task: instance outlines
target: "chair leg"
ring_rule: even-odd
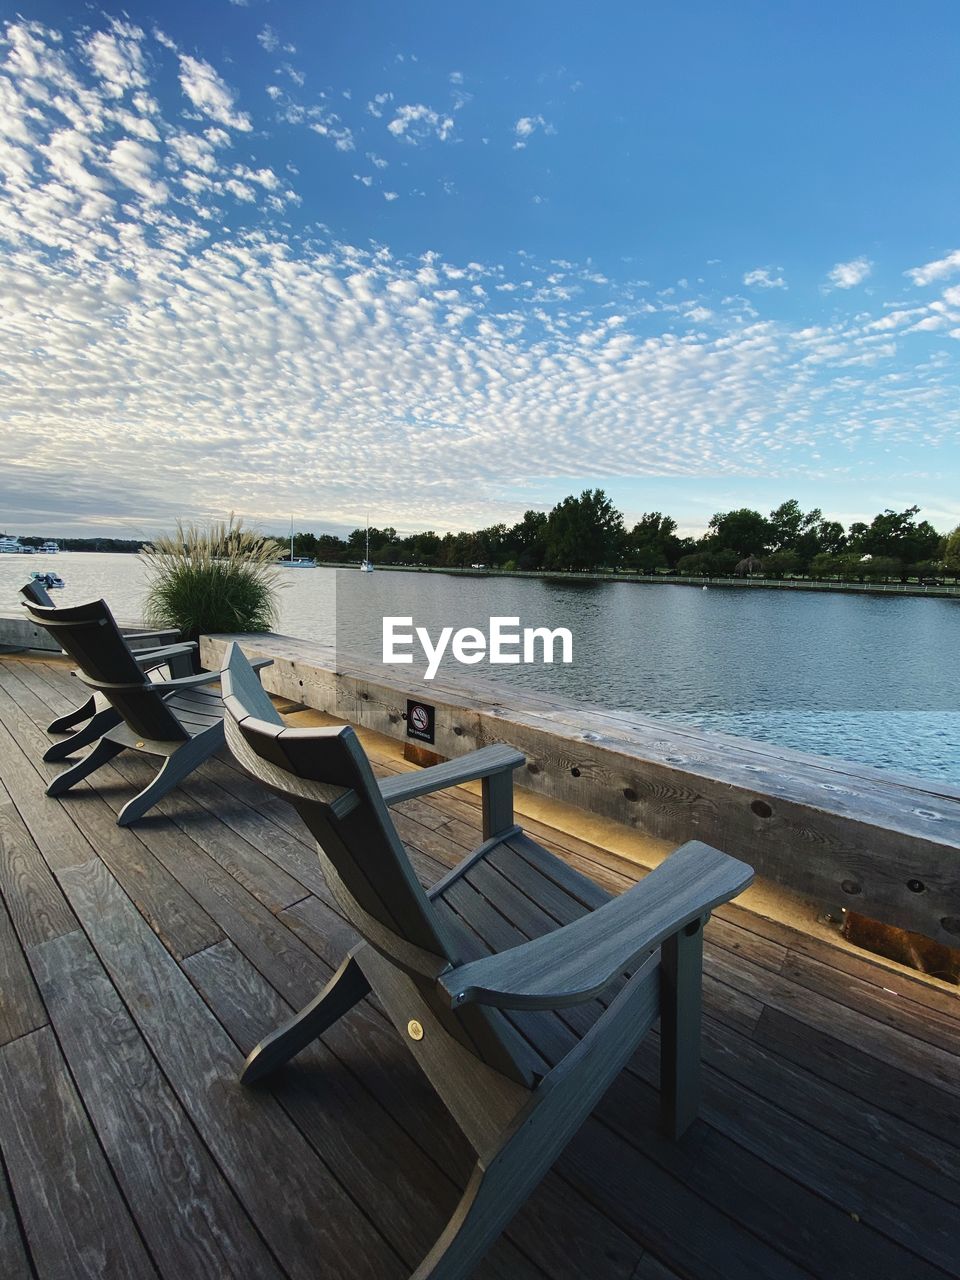
[[[249,1055],[240,1076],[241,1083],[250,1084],[264,1077],[282,1065],[313,1041],[364,997],[370,990],[369,984],[352,954],[343,963],[322,992],[293,1018],[259,1043]]]
[[[661,950],[661,1057],[660,1064],[661,1128],[665,1134],[675,1140],[681,1137],[696,1117],[699,1108],[700,1092],[703,920],[697,920],[663,942]]]
[[[184,743],[172,754],[166,758],[160,770],[151,783],[125,805],[118,816],[118,826],[128,826],[141,817],[188,776],[224,743],[224,731],[222,721]]]
[[[52,780],[46,790],[46,795],[57,796],[68,790],[77,782],[88,776],[118,754],[124,749],[122,745],[102,737],[97,744],[86,756]]]
[[[67,738],[51,745],[44,754],[43,760],[49,763],[56,762],[73,755],[82,747],[86,746],[100,738],[106,731],[114,727],[120,722],[121,718],[113,708],[106,708],[92,716],[88,724]]]
[[[95,699],[92,694],[86,701],[71,711],[53,720],[47,727],[47,733],[56,733],[65,732],[93,716],[96,708]]]

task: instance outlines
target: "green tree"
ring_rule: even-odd
[[[822,520],[822,512],[818,507],[804,514],[797,499],[789,499],[771,512],[769,519],[769,545],[773,551],[790,550],[800,552],[805,549],[805,540],[813,533]]]
[[[895,558],[910,563],[926,560],[935,556],[939,547],[941,537],[928,521],[917,522],[916,517],[921,509],[917,505],[898,513],[889,508],[875,517],[869,527],[861,523],[851,526],[849,542],[852,549],[874,556]]]
[[[941,557],[944,570],[952,576],[960,576],[960,524],[953,531],[948,534],[944,541]]]
[[[673,519],[659,512],[643,513],[637,524],[624,537],[624,557],[627,563],[643,571],[650,572],[674,566],[678,558],[681,541],[676,535],[677,525]]]
[[[549,518],[545,512],[529,510],[524,513],[522,520],[509,531],[508,540],[511,554],[515,557],[518,567],[522,570],[537,570],[543,566],[546,550],[546,532]]]
[[[745,508],[715,515],[711,519],[706,540],[712,550],[726,549],[736,552],[738,559],[751,555],[762,556],[769,547],[773,533],[770,522],[755,510]]]
[[[804,566],[804,561],[801,553],[795,550],[786,549],[774,552],[764,557],[762,562],[764,575],[776,578],[798,574]]]
[[[815,528],[817,553],[838,554],[844,550],[847,544],[847,538],[842,525],[836,521],[823,520]]]
[[[732,574],[739,559],[737,552],[728,548],[720,548],[715,550],[700,550],[681,556],[677,563],[677,571],[683,576],[720,576]]]
[[[545,535],[546,550],[545,564],[552,568],[588,569],[603,566],[611,566],[617,563],[623,536],[623,521],[621,513],[615,509],[602,489],[583,490],[579,498],[570,496],[553,508],[549,515]]]

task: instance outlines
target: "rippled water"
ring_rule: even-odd
[[[492,614],[519,617],[521,626],[567,626],[575,638],[572,666],[461,666],[445,661],[443,675],[495,680],[612,708],[628,710],[924,776],[960,781],[960,706],[956,675],[960,638],[960,601],[716,588],[471,577],[380,572],[364,576],[351,569],[285,571],[280,631],[331,644],[336,611],[339,651],[379,656],[381,616],[408,615],[435,635],[442,626],[485,625]],[[51,557],[0,557],[0,611],[16,608],[16,589],[32,569],[55,568],[67,581],[63,602],[104,594],[119,617],[138,617],[143,599],[143,569],[137,557],[72,553]],[[394,669],[416,684],[426,663]]]

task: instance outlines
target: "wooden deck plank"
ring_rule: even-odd
[[[15,806],[24,825],[42,852],[49,868],[56,874],[62,869],[89,861],[95,852],[57,800],[50,801],[45,795],[45,784],[41,776],[22,752],[4,722],[8,708],[0,690],[0,777]]]
[[[23,946],[27,946],[59,936],[76,928],[76,920],[39,850],[26,829],[5,787],[0,781],[0,890],[6,902],[11,918]]]
[[[143,914],[174,955],[181,957],[213,944],[223,935],[212,920],[149,853],[135,831],[116,827],[116,812],[103,800],[101,792],[112,783],[124,786],[123,776],[107,765],[90,783],[81,783],[58,802],[85,840],[88,848],[96,851],[137,904]],[[64,766],[43,764],[41,757],[48,739],[17,699],[18,690],[12,681],[7,680],[0,695],[0,714],[15,725],[22,752],[29,753],[44,786]],[[4,702],[4,694],[10,697],[10,703]]]
[[[0,1275],[7,1280],[33,1280],[33,1272],[30,1265],[26,1244],[21,1233],[19,1224],[2,1159],[0,1159]]]
[[[30,955],[58,1038],[86,1108],[125,1197],[162,1275],[172,1280],[219,1280],[226,1277],[277,1280],[283,1275],[210,1156],[157,1065],[85,936],[77,931],[34,948]]]
[[[119,1192],[69,1076],[51,1029],[43,1028],[0,1048],[0,1087],[5,1101],[0,1111],[0,1144],[38,1280],[144,1280],[157,1274]]]
[[[69,897],[101,960],[183,1106],[261,1234],[293,1280],[342,1280],[341,1259],[348,1258],[358,1280],[387,1280],[404,1275],[401,1262],[352,1202],[269,1094],[244,1088],[236,1082],[242,1058],[184,973],[151,932],[102,863],[96,860],[63,873]],[[283,1171],[282,1179],[262,1176],[265,1166]]]
[[[860,1050],[890,1065],[914,1074],[920,1080],[960,1098],[960,1066],[957,1055],[877,1020],[873,1017],[793,983],[786,977],[766,973],[730,952],[705,945],[713,973],[731,985],[752,995],[766,1007],[790,1014],[811,1028],[855,1042]]]
[[[700,1122],[705,1132],[692,1166],[687,1163],[684,1145],[656,1140],[656,1158],[716,1202],[717,1194],[737,1196],[743,1192],[731,1184],[740,1175],[746,1185],[762,1185],[775,1211],[768,1227],[780,1247],[786,1249],[791,1239],[796,1261],[829,1256],[829,1275],[864,1276],[949,1274],[956,1258],[956,1242],[960,1237],[960,1211],[957,1206],[928,1191],[845,1142],[841,1133],[827,1135],[713,1067],[713,1054],[706,1053],[703,1071],[704,1088]],[[621,1131],[634,1132],[639,1118],[655,1110],[657,1102],[658,1051],[653,1039],[639,1050],[621,1089],[598,1110],[605,1122]],[[710,1175],[710,1152],[717,1151],[714,1176]],[[631,1118],[631,1102],[638,1109]],[[769,1173],[759,1177],[764,1164]]]
[[[455,1184],[424,1153],[322,1040],[304,1050],[271,1087],[271,1092],[304,1135],[336,1169],[354,1198],[366,1204],[378,1229],[389,1239],[411,1271],[431,1246],[453,1209],[457,1198]],[[189,966],[191,975],[231,1034],[245,1050],[251,1047],[249,1008],[263,1010],[260,1033],[289,1016],[291,1011],[242,955],[229,945],[193,958]],[[542,1275],[513,1249],[508,1268],[496,1266],[490,1275],[509,1276],[513,1267],[522,1278]],[[405,1075],[401,1044],[395,1043],[390,1074]]]
[[[960,1151],[960,1104],[955,1094],[946,1092],[931,1079],[924,1080],[898,1064],[894,1055],[878,1055],[863,1047],[854,1036],[849,1036],[842,1024],[813,1026],[809,1019],[796,1017],[789,1009],[764,1006],[753,1036],[757,1043],[786,1057],[805,1071],[856,1096],[871,1113],[878,1109],[910,1123],[928,1135],[941,1138]],[[925,1148],[922,1144],[919,1151],[921,1159]]]
[[[867,1090],[862,1097],[828,1082],[791,1059],[709,1017],[704,1020],[703,1039],[704,1062],[759,1097],[782,1108],[798,1121],[832,1137],[842,1137],[843,1143],[934,1193],[960,1206],[960,1150],[955,1145],[886,1110],[887,1097],[879,1090]]]
[[[901,996],[960,1021],[960,992],[957,987],[931,982],[928,978],[906,968],[844,943],[838,932],[836,942],[813,936],[785,923],[758,916],[735,903],[729,903],[722,910],[721,916],[746,932],[762,936],[781,945],[787,950],[818,960],[843,973],[847,973],[875,986],[894,991]]]
[[[306,1003],[321,986],[326,976],[313,954],[289,928],[202,849],[186,838],[185,833],[164,815],[162,801],[157,813],[149,815],[136,825],[139,838],[179,884],[210,917],[224,936],[231,937],[277,988],[298,1008]],[[110,799],[119,811],[124,801],[122,796]]]
[[[790,1174],[789,1161],[778,1158],[776,1166],[715,1127],[716,1091],[713,1080],[706,1080],[701,1115],[685,1142],[674,1143],[658,1134],[657,1126],[658,1090],[645,1086],[634,1071],[624,1073],[596,1112],[601,1121],[684,1185],[691,1193],[738,1223],[743,1229],[814,1275],[829,1280],[840,1274],[851,1280],[875,1280],[879,1276],[909,1275],[916,1280],[941,1280],[945,1272],[903,1248],[867,1224],[853,1220],[850,1211],[822,1198],[817,1191]],[[764,1126],[764,1119],[751,1117],[750,1134],[757,1135]]]
[[[151,811],[165,816],[195,845],[201,849],[235,881],[241,885],[271,912],[279,911],[304,897],[308,891],[291,876],[267,860],[246,841],[239,838],[201,804],[197,803],[188,783],[187,788],[179,787],[160,800]],[[151,781],[156,772],[155,763],[147,758],[126,753],[114,761],[116,771],[130,782],[132,791],[141,789]]]
[[[781,970],[782,976],[804,988],[824,995],[875,1020],[954,1055],[960,1055],[960,1021],[953,1014],[926,1007],[897,992],[866,981],[851,973],[838,970],[818,959],[789,950]],[[956,1066],[960,1073],[960,1061]]]
[[[47,1014],[4,902],[0,897],[0,1046],[48,1024]]]

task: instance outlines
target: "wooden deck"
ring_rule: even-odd
[[[333,908],[307,837],[292,812],[252,784],[226,759],[215,760],[131,831],[115,827],[116,812],[148,775],[144,759],[122,757],[60,801],[45,797],[44,725],[78,699],[64,663],[7,656],[0,666],[0,1277],[88,1277],[403,1280],[438,1234],[468,1173],[468,1154],[392,1028],[372,1003],[354,1011],[265,1090],[235,1084],[242,1057],[263,1033],[314,995],[352,940]],[[951,992],[734,906],[720,910],[707,928],[703,1116],[677,1146],[656,1135],[657,1040],[653,1034],[476,1275],[503,1280],[754,1280],[811,1276],[877,1280],[956,1276],[960,1262],[960,1000]],[[402,805],[397,822],[425,882],[433,882],[479,840],[479,805],[473,794],[458,791]],[[575,835],[528,821],[537,838],[609,888],[624,888],[630,868]],[[396,769],[389,752],[375,763]]]

